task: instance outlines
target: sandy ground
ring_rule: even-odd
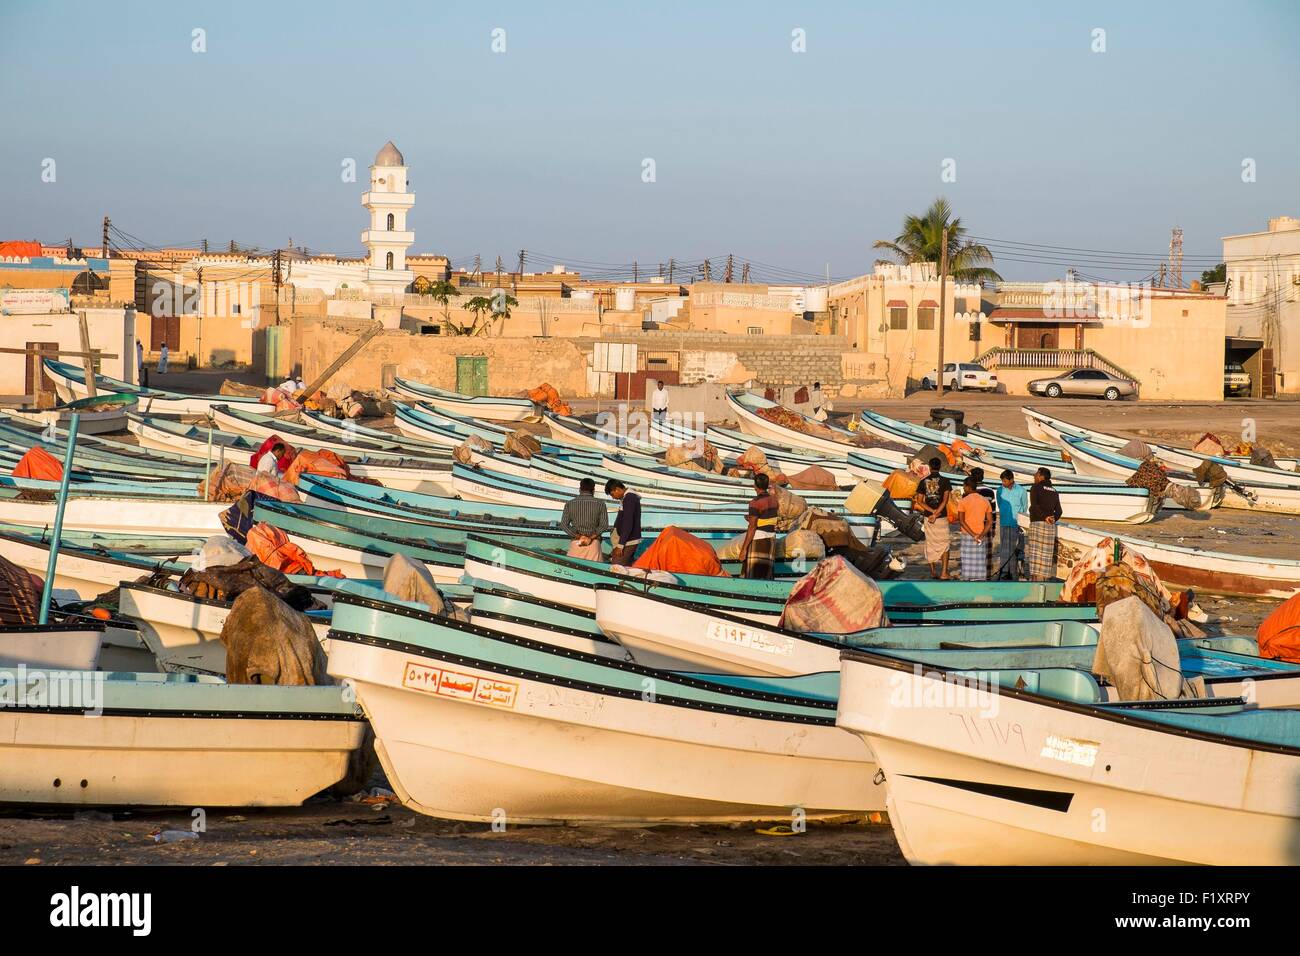
[[[196,839],[160,844],[153,836],[162,831],[191,829],[190,812],[70,812],[36,816],[29,812],[0,814],[0,865],[112,864],[116,865],[397,864],[488,865],[815,865],[900,865],[904,863],[888,823],[811,824],[804,833],[781,837],[760,835],[753,825],[729,827],[517,827],[494,833],[487,824],[447,822],[419,815],[394,804],[374,805],[318,797],[300,808],[213,810],[207,816],[207,829]]]

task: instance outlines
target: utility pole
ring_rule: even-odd
[[[103,216],[102,233],[101,258],[105,259],[109,258],[109,232],[111,221],[108,216]]]
[[[208,239],[204,238],[201,245],[202,251],[205,255],[209,252],[208,244]]]
[[[1172,285],[1176,288],[1182,288],[1183,284],[1182,277],[1182,265],[1183,255],[1182,250],[1183,230],[1179,227],[1172,228],[1169,252],[1169,263]]]
[[[670,257],[668,264],[668,281],[670,285],[673,281],[673,276],[675,265],[675,260]]]
[[[942,239],[940,268],[938,358],[936,371],[938,396],[942,397],[945,392],[944,367],[944,355],[946,312],[946,288],[948,269],[948,229],[945,225],[942,234]]]
[[[747,262],[742,265],[742,276],[741,280],[742,284],[749,284],[750,280],[750,264]]]
[[[199,298],[198,307],[198,317],[197,340],[198,362],[201,368],[201,363],[203,351],[203,321],[204,309],[203,286],[203,270],[201,266],[197,270],[197,278]],[[164,330],[164,337],[166,334],[166,330]]]
[[[635,285],[639,280],[639,272],[638,263],[634,260],[633,264],[632,273],[632,280]]]
[[[732,283],[734,278],[734,254],[728,254],[724,275],[723,283]]]

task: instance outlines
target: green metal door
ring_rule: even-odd
[[[488,395],[488,356],[456,356],[456,391],[466,395]]]

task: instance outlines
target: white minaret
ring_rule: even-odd
[[[367,283],[372,294],[387,301],[400,303],[402,294],[414,279],[414,274],[406,267],[406,251],[414,240],[414,233],[407,230],[407,213],[414,206],[415,196],[407,191],[407,168],[400,152],[390,140],[379,151],[370,169],[370,188],[360,199],[370,213],[370,227],[361,233],[361,239],[368,251]]]

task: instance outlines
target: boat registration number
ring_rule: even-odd
[[[1084,767],[1092,767],[1095,763],[1099,750],[1099,742],[1084,740],[1048,734],[1039,756]]]
[[[432,667],[421,663],[408,661],[405,667],[402,682],[403,687],[437,695],[495,706],[514,708],[518,694],[518,684],[493,678],[478,677],[446,669]]]
[[[712,620],[709,624],[706,636],[710,640],[767,654],[789,656],[793,649],[793,642],[787,639],[779,642],[770,640],[766,634],[751,628],[727,622]]]

